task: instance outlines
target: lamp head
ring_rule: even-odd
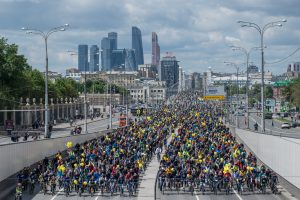
[[[60,31],[65,31],[66,29],[65,28],[61,28]]]
[[[282,27],[282,24],[278,23],[279,24],[275,24],[277,25],[275,26]]]
[[[280,22],[287,22],[287,19],[284,19]]]
[[[70,25],[68,24],[64,24],[65,27],[68,27]]]
[[[21,30],[28,30],[28,28],[26,27],[22,27]]]

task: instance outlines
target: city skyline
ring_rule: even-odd
[[[162,57],[167,50],[174,53],[188,74],[194,71],[201,72],[206,71],[210,65],[214,71],[224,71],[224,61],[244,63],[246,58],[240,53],[230,51],[229,45],[243,46],[248,49],[259,45],[259,36],[257,32],[248,28],[241,28],[236,22],[240,20],[255,22],[262,25],[275,20],[287,19],[287,23],[279,28],[273,28],[267,31],[265,37],[265,43],[267,47],[265,53],[266,62],[271,63],[287,56],[300,46],[300,23],[300,15],[297,9],[300,5],[297,0],[290,0],[288,4],[283,0],[278,0],[275,5],[268,0],[243,1],[231,0],[224,2],[214,0],[207,2],[200,0],[192,0],[187,3],[178,0],[161,2],[156,0],[152,1],[146,0],[142,2],[131,0],[124,2],[89,1],[85,2],[74,0],[71,5],[67,0],[58,1],[28,0],[15,1],[11,0],[0,1],[0,6],[6,12],[1,12],[0,17],[4,20],[0,21],[0,31],[2,36],[8,39],[8,43],[16,43],[20,48],[19,53],[25,55],[30,65],[42,71],[45,65],[44,60],[44,50],[43,39],[34,36],[28,39],[20,29],[22,27],[29,27],[44,30],[64,24],[69,22],[70,28],[64,32],[56,34],[49,39],[49,70],[63,72],[65,68],[73,66],[75,57],[70,57],[65,50],[76,49],[78,44],[98,45],[100,47],[102,36],[113,31],[118,33],[118,45],[122,48],[130,47],[131,41],[130,26],[138,26],[142,31],[145,63],[151,63],[152,56],[151,47],[152,32],[156,32],[159,37]],[[289,63],[300,61],[300,52],[297,53],[281,63],[266,65],[266,70],[272,71],[277,74],[285,72]],[[260,52],[253,51],[249,59],[260,68]],[[115,10],[121,10],[116,14]],[[159,2],[160,6],[156,7]]]

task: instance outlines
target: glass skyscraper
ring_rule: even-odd
[[[101,41],[101,50],[102,48],[101,57],[101,61],[102,71],[110,71],[111,69],[111,63],[112,51],[111,42],[109,38],[108,37],[104,37]]]
[[[136,64],[134,50],[132,49],[118,49],[112,51],[112,65],[113,69],[117,70],[132,71],[137,71],[137,66]]]
[[[160,81],[166,81],[166,85],[167,87],[178,88],[179,78],[179,67],[178,62],[180,61],[177,61],[175,56],[168,55],[164,57],[163,56],[161,63],[160,70],[159,75],[160,73]]]
[[[95,72],[99,71],[99,49],[97,45],[92,45],[90,48],[90,55],[89,70],[91,72]]]
[[[114,67],[113,58],[114,60],[112,52],[117,49],[117,33],[115,32],[110,32],[109,34],[108,32],[108,37],[104,37],[101,41],[101,50],[102,48],[101,57],[101,61],[102,71],[110,71]]]
[[[156,33],[154,32],[152,32],[152,65],[156,66],[157,67],[159,66],[160,62],[160,47],[158,43],[158,37]]]
[[[139,28],[133,26],[132,29],[132,49],[136,50],[135,51],[135,58],[137,65],[144,64],[143,46],[142,41],[142,37],[141,32]]]
[[[117,41],[117,33],[115,32],[112,32],[108,33],[108,39],[109,39],[111,43],[111,47],[113,51],[114,50],[118,48]]]
[[[78,70],[81,72],[85,71],[89,71],[88,66],[89,68],[88,63],[88,45],[84,44],[80,44],[79,46],[78,44]]]

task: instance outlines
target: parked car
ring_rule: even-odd
[[[264,118],[267,119],[272,119],[272,113],[267,112],[269,113],[265,113]]]
[[[292,128],[295,128],[299,125],[298,124],[297,122],[293,122],[291,125]]]
[[[291,127],[289,123],[287,122],[285,122],[281,124],[281,129],[290,129]]]

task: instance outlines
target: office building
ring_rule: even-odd
[[[142,37],[140,29],[136,27],[132,27],[132,49],[136,50],[135,51],[135,58],[137,65],[144,64],[143,46],[142,41]]]
[[[166,81],[166,86],[169,88],[178,88],[179,80],[179,67],[178,62],[180,62],[176,60],[176,57],[170,54],[167,54],[166,56],[162,58],[160,68],[160,81]]]
[[[112,32],[108,33],[108,39],[109,39],[111,43],[111,47],[113,51],[114,50],[118,48],[117,41],[117,33],[115,32]]]
[[[97,45],[92,45],[90,48],[90,55],[89,70],[91,72],[95,72],[99,71],[99,49]]]
[[[111,42],[109,38],[108,37],[104,37],[101,41],[101,47],[102,51],[101,54],[101,61],[102,71],[110,71],[111,69],[111,63],[112,51]]]
[[[259,70],[257,66],[253,65],[249,65],[248,69],[248,73],[250,74],[254,74],[259,72]]]
[[[157,67],[151,64],[145,64],[143,65],[138,65],[138,72],[140,77],[149,78],[156,79],[157,77],[157,72],[158,74]]]
[[[135,58],[135,53],[133,49],[118,49],[112,51],[112,69],[118,71],[137,71],[137,66]]]
[[[79,46],[78,44],[78,69],[80,72],[87,71],[88,71],[88,45],[84,44],[80,44]]]
[[[158,43],[158,37],[156,33],[154,32],[152,32],[152,65],[157,66],[159,66],[160,62],[160,47]]]

